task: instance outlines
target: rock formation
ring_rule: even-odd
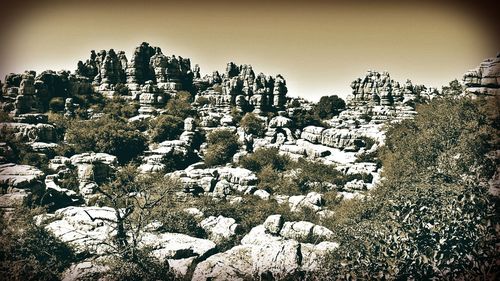
[[[481,96],[492,97],[500,95],[500,53],[498,53],[496,57],[487,59],[480,64],[477,68],[469,71],[464,74],[463,78],[463,82],[466,88],[466,92],[473,94],[477,96]]]

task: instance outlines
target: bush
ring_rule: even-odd
[[[163,280],[167,281],[171,280],[175,280],[175,275],[170,269],[168,262],[166,261],[162,263],[154,257],[151,257],[150,252],[146,249],[142,250],[138,250],[135,254],[136,257],[132,259],[117,257],[112,258],[103,264],[109,266],[109,270],[102,274],[103,279],[112,281],[131,280]]]
[[[204,155],[205,163],[209,166],[220,165],[228,162],[232,160],[232,156],[237,152],[238,148],[238,143],[236,135],[230,130],[226,129],[216,130],[212,132],[208,135],[207,140],[208,145]]]
[[[96,120],[89,120],[72,122],[66,133],[66,138],[67,142],[73,145],[76,153],[80,153],[92,151],[108,153],[117,156],[118,160],[122,163],[129,161],[144,151],[147,147],[145,137],[138,131],[133,129],[124,121],[118,120],[105,116]]]
[[[132,117],[138,115],[139,104],[135,101],[128,100],[119,96],[115,96],[111,99],[106,99],[102,107],[101,111],[106,114],[116,119],[122,118],[127,119]]]
[[[321,119],[329,119],[337,115],[344,109],[346,105],[343,99],[339,98],[336,94],[331,96],[324,96],[320,98],[319,102],[315,105],[314,110],[314,114]]]
[[[155,119],[154,119],[149,122],[149,134],[151,139],[156,142],[161,142],[165,140],[172,140],[177,139],[182,132],[184,124],[183,119],[175,116],[169,115],[161,115]]]
[[[258,116],[253,113],[248,113],[240,120],[240,125],[247,134],[251,134],[257,136],[261,136],[264,134],[265,128],[263,121]]]
[[[50,110],[56,112],[63,111],[65,107],[65,102],[64,98],[60,97],[53,97],[49,102],[49,106]]]
[[[288,156],[279,154],[279,150],[276,148],[258,148],[254,153],[244,156],[240,161],[240,165],[244,168],[251,170],[255,172],[259,172],[264,166],[270,165],[274,169],[278,171],[284,171],[290,162],[290,158]]]
[[[7,219],[4,213],[0,211],[0,227],[1,231],[0,240],[0,276],[2,276],[2,280],[59,280],[62,272],[78,259],[71,248],[57,239],[41,226],[36,226],[33,221],[32,217],[34,213],[26,210],[17,210],[15,218]]]
[[[168,114],[171,115],[184,119],[192,115],[192,108],[190,103],[192,98],[190,93],[186,92],[180,91],[172,98],[167,102],[166,109]]]
[[[313,125],[314,126],[322,126],[321,120],[311,111],[301,110],[297,112],[296,113],[292,118],[294,122],[293,123],[295,128],[297,128],[301,129],[307,126]]]
[[[204,230],[197,224],[199,223],[196,218],[192,215],[188,213],[183,210],[178,210],[169,208],[160,214],[160,218],[159,219],[163,226],[161,229],[162,231],[172,233],[181,233],[200,238],[206,238],[206,234]]]
[[[343,202],[334,209],[335,217],[325,224],[335,230],[340,247],[324,264],[331,279],[368,278],[408,280],[456,280],[495,279],[495,273],[499,271],[497,251],[495,245],[498,238],[497,228],[499,224],[497,213],[497,199],[492,198],[485,183],[493,174],[485,153],[491,149],[488,121],[474,101],[462,99],[444,99],[434,101],[417,109],[419,115],[413,120],[407,120],[395,125],[388,131],[382,157],[385,179],[380,186],[368,193],[367,199]]]
[[[204,105],[208,105],[212,104],[208,98],[202,96],[198,98],[197,98],[196,102],[197,102],[199,106],[203,107]]]
[[[298,170],[295,181],[303,193],[304,192],[309,192],[309,183],[334,183],[339,184],[344,182],[344,175],[340,171],[336,170],[334,166],[312,161],[306,160],[302,158],[296,163],[292,163],[289,168]],[[323,190],[316,190],[319,191],[325,191]]]

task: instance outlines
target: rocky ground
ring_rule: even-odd
[[[384,130],[390,123],[414,117],[416,105],[447,93],[408,82],[400,83],[390,78],[389,74],[372,71],[352,82],[353,93],[340,113],[318,124],[302,126],[296,123],[304,112],[312,111],[315,105],[302,99],[287,97],[286,81],[280,74],[273,77],[254,73],[252,66],[229,63],[223,75],[216,72],[201,78],[199,65],[192,67],[189,59],[165,56],[159,48],[143,43],[134,52],[129,62],[124,52],[107,51],[93,52],[87,62],[79,62],[75,73],[47,71],[37,75],[33,72],[8,75],[3,85],[2,108],[11,118],[3,124],[25,147],[45,160],[46,166],[38,167],[12,162],[15,152],[8,142],[1,143],[0,185],[2,189],[0,208],[10,215],[15,215],[16,206],[30,205],[35,198],[41,198],[50,211],[35,220],[60,239],[74,247],[77,253],[88,253],[89,257],[64,272],[64,280],[72,280],[89,272],[107,270],[99,261],[112,253],[111,239],[117,232],[115,208],[94,203],[102,195],[100,188],[112,174],[123,166],[116,155],[95,151],[58,156],[58,148],[68,144],[59,134],[57,125],[49,121],[47,111],[57,111],[67,119],[78,118],[84,111],[88,120],[100,118],[100,112],[85,106],[80,97],[100,94],[107,99],[117,96],[140,106],[135,115],[129,117],[129,122],[154,120],[163,114],[169,114],[165,104],[183,90],[192,93],[191,116],[184,118],[182,131],[176,140],[148,141],[147,148],[135,159],[139,170],[143,174],[156,173],[178,180],[181,184],[173,196],[184,203],[180,210],[194,217],[205,234],[202,238],[182,233],[163,232],[159,222],[149,224],[140,231],[138,247],[150,249],[153,256],[168,263],[178,277],[196,280],[242,280],[258,276],[284,277],[313,274],[321,269],[320,261],[339,246],[332,238],[335,230],[322,226],[322,220],[332,215],[331,206],[337,200],[348,200],[365,196],[366,191],[375,188],[381,180],[381,169],[375,152],[384,144]],[[294,194],[263,188],[258,172],[242,167],[240,160],[262,148],[272,148],[293,161],[303,159],[333,167],[343,178],[351,175],[353,179],[336,184],[331,182],[306,182],[307,187],[322,186]],[[471,96],[500,96],[500,57],[484,61],[476,70],[465,73],[463,85]],[[240,221],[226,214],[206,213],[200,203],[237,205],[246,203],[266,201],[281,207],[250,228],[246,228]],[[240,147],[227,164],[209,166],[204,161],[207,150],[207,142],[197,143],[196,138],[224,128],[236,134]],[[238,120],[247,111],[253,112],[263,126],[262,134],[250,134]],[[170,159],[188,159],[197,159],[174,171],[165,172]],[[287,221],[280,208],[300,219]],[[292,170],[286,172],[292,179],[295,174]],[[58,109],[54,103],[63,100]],[[499,186],[493,182],[492,191]]]

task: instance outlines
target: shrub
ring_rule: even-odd
[[[198,98],[197,97],[196,103],[197,101],[198,105],[202,107],[202,106],[212,104],[208,98],[202,96]]]
[[[8,219],[2,211],[0,214],[0,227],[1,231],[0,240],[0,276],[2,276],[2,280],[58,280],[61,273],[78,259],[70,247],[56,238],[41,226],[36,226],[33,221],[32,217],[34,213],[27,210],[17,210],[15,217]]]
[[[102,107],[101,111],[106,114],[116,119],[123,118],[127,119],[137,115],[138,114],[139,104],[135,101],[131,101],[119,96],[115,96],[111,99],[106,99]]]
[[[181,91],[168,101],[166,105],[166,109],[168,114],[171,115],[184,119],[192,115],[192,108],[190,103],[191,99],[192,98],[190,93]]]
[[[297,112],[296,112],[292,118],[294,122],[293,123],[295,128],[297,128],[301,129],[307,126],[313,125],[316,126],[320,126],[322,125],[321,120],[311,111],[301,110]]]
[[[325,96],[321,97],[319,101],[314,107],[314,114],[321,119],[329,119],[337,115],[344,109],[346,105],[343,99],[339,98],[336,94],[331,96]]]
[[[56,112],[63,111],[65,107],[65,102],[64,98],[60,97],[53,97],[49,102],[49,106],[50,110]]]
[[[315,183],[313,182],[322,183],[339,183],[344,181],[344,175],[340,171],[336,170],[334,166],[312,161],[306,160],[302,158],[296,163],[292,163],[289,168],[298,170],[295,181],[301,190],[301,191],[305,192],[309,191],[309,183]]]
[[[262,120],[256,115],[253,113],[248,113],[240,120],[240,125],[247,134],[252,134],[256,136],[262,136],[264,133],[265,127]]]
[[[285,155],[280,155],[278,148],[259,148],[253,153],[247,155],[240,160],[240,165],[245,168],[251,170],[255,172],[259,172],[264,166],[269,165],[274,169],[281,171],[285,170],[290,161],[289,157]]]
[[[200,238],[205,238],[207,233],[197,224],[199,223],[195,217],[191,214],[187,213],[183,210],[179,210],[168,208],[159,214],[159,219],[163,226],[161,230],[165,232],[177,233],[181,233]]]
[[[207,140],[208,145],[204,155],[205,159],[205,163],[209,166],[220,165],[228,162],[232,160],[232,156],[237,152],[238,148],[238,143],[236,135],[230,130],[226,129],[216,130],[212,132],[208,135]]]
[[[484,154],[491,149],[489,141],[491,137],[486,117],[474,101],[462,99],[444,99],[434,101],[417,109],[419,115],[413,120],[407,120],[395,125],[388,131],[382,159],[386,178],[379,187],[369,192],[367,199],[341,203],[334,211],[336,215],[327,225],[336,231],[336,239],[341,245],[337,250],[324,264],[331,279],[347,279],[355,277],[359,279],[374,278],[382,279],[449,280],[494,279],[499,269],[496,248],[498,222],[496,199],[492,198],[485,183],[493,175],[489,160]]]
[[[150,251],[146,249],[136,251],[133,259],[129,258],[117,257],[112,258],[104,263],[105,265],[109,266],[109,270],[102,274],[103,279],[112,281],[131,280],[163,280],[167,281],[171,280],[175,280],[175,274],[171,271],[167,261],[163,262],[163,263],[150,255]]]
[[[161,115],[153,120],[149,122],[150,129],[149,130],[149,134],[151,139],[156,142],[161,142],[165,140],[170,140],[177,139],[182,132],[184,123],[182,119],[178,117],[170,115]]]
[[[95,120],[89,120],[72,122],[66,133],[66,141],[74,146],[75,152],[79,153],[91,151],[108,153],[117,156],[118,160],[122,163],[129,161],[144,151],[147,146],[145,138],[139,131],[133,129],[124,121],[114,119],[106,116]]]

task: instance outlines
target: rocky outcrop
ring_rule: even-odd
[[[286,222],[278,215],[269,216],[264,225],[255,226],[241,241],[241,245],[236,246],[225,252],[214,255],[197,265],[193,275],[193,280],[243,280],[259,278],[298,278],[306,272],[318,270],[318,265],[322,258],[333,251],[338,247],[337,243],[326,241],[316,245],[301,242],[281,236],[297,237],[306,232],[308,236],[314,233],[325,238],[331,236],[331,231],[308,222]]]
[[[205,231],[208,235],[210,240],[214,241],[216,244],[228,241],[234,238],[240,230],[240,225],[236,223],[236,221],[232,218],[228,218],[221,216],[216,217],[214,216],[210,216],[200,222],[200,225]]]
[[[477,68],[469,71],[464,74],[463,78],[463,82],[466,88],[465,91],[476,96],[484,96],[488,97],[500,95],[500,52],[495,58],[491,58],[487,59],[480,64]]]
[[[34,196],[41,198],[45,190],[43,182],[44,173],[35,167],[27,165],[19,165],[11,163],[0,165],[0,186],[1,190],[0,201],[0,208],[6,211],[10,211],[17,207],[28,205],[33,197]]]
[[[116,226],[116,214],[114,209],[106,207],[69,207],[57,210],[54,214],[44,215],[40,220],[56,219],[48,224],[44,227],[62,241],[69,243],[73,246],[77,253],[87,252],[100,255],[113,253],[112,244],[112,238],[115,232]],[[139,247],[147,247],[152,250],[151,254],[161,260],[164,261],[168,259],[182,259],[191,257],[204,258],[215,250],[215,243],[208,240],[191,237],[187,235],[175,233],[155,233],[145,232],[140,235]]]

